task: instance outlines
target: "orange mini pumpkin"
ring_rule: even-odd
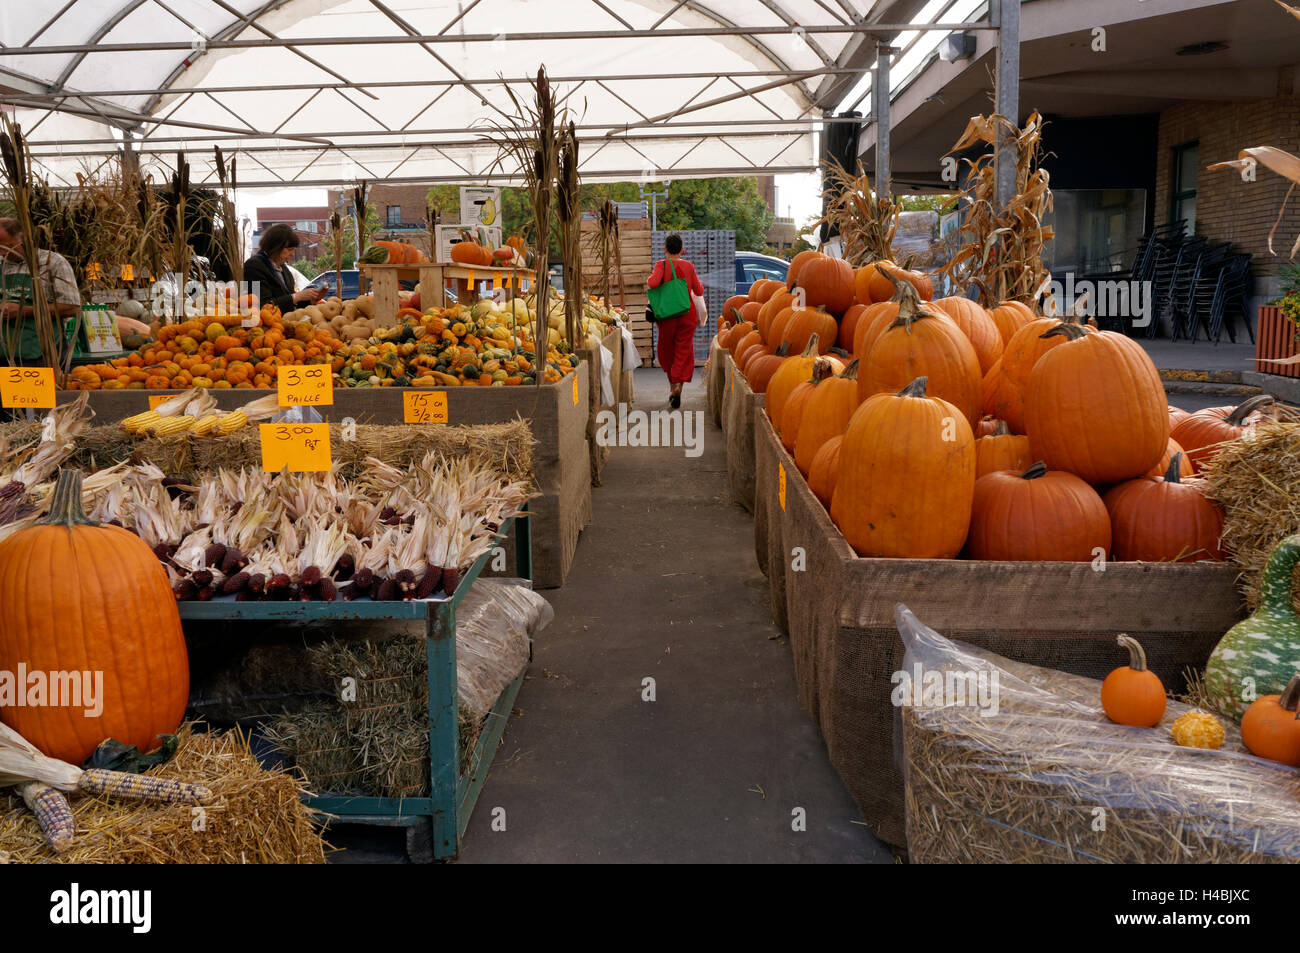
[[[1138,641],[1125,634],[1117,636],[1117,643],[1130,652],[1130,664],[1113,670],[1103,682],[1100,693],[1101,704],[1106,715],[1117,724],[1139,727],[1154,727],[1163,717],[1167,702],[1164,686],[1158,676],[1147,668],[1145,652]]]
[[[1297,709],[1300,705],[1300,673],[1292,677],[1280,695],[1266,695],[1253,702],[1246,710],[1241,721],[1242,740],[1248,749],[1257,756],[1294,766],[1300,766],[1300,722],[1297,718]]]

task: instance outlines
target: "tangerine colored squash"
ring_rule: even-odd
[[[855,358],[839,375],[822,380],[813,391],[809,398],[794,446],[794,458],[798,469],[806,476],[810,474],[815,457],[826,442],[843,434],[859,403],[856,378],[860,362]]]
[[[965,553],[972,559],[1022,561],[1067,561],[1084,562],[1111,551],[1111,522],[1102,499],[1092,487],[1071,473],[1049,470],[1039,461],[1020,472],[999,469],[977,478],[974,489],[970,530]]]
[[[1147,668],[1145,653],[1138,641],[1122,634],[1117,637],[1117,643],[1130,652],[1130,664],[1113,670],[1102,683],[1100,699],[1104,712],[1114,723],[1136,727],[1154,727],[1163,717],[1167,702],[1164,688],[1158,676]]]
[[[843,440],[843,433],[830,438],[821,445],[813,459],[807,476],[810,489],[825,508],[829,511],[838,475],[840,450]]]
[[[1220,543],[1225,514],[1216,504],[1206,498],[1195,485],[1182,482],[1180,476],[1181,453],[1175,453],[1163,478],[1142,477],[1119,484],[1106,493],[1104,501],[1111,516],[1114,557],[1119,560],[1164,561],[1180,561],[1221,560],[1225,558]]]
[[[785,402],[797,384],[808,378],[818,357],[819,342],[814,335],[800,353],[785,360],[781,368],[774,373],[766,391],[765,409],[774,426],[779,430],[782,421]],[[788,346],[788,342],[782,341],[783,345]]]
[[[71,469],[60,471],[48,515],[33,526],[13,532],[0,545],[0,671],[15,672],[21,662],[28,671],[103,673],[99,696],[103,708],[97,717],[87,717],[84,706],[32,705],[0,707],[0,719],[49,756],[78,766],[108,737],[148,752],[159,745],[157,735],[175,732],[184,716],[189,690],[188,657],[174,594],[159,559],[141,538],[119,527],[94,523],[82,512],[82,473]]]
[[[819,353],[826,353],[835,344],[838,326],[834,317],[823,308],[809,308],[794,309],[787,320],[781,327],[782,339],[789,341],[791,350],[802,350],[813,336],[817,336]]]
[[[996,421],[994,433],[980,437],[976,440],[976,475],[977,479],[989,473],[1001,470],[1008,470],[1020,473],[1030,467],[1033,461],[1030,455],[1028,438],[1022,435],[1011,434],[1005,421]]]
[[[1199,472],[1219,451],[1223,442],[1234,440],[1249,432],[1261,418],[1258,409],[1274,401],[1269,394],[1259,394],[1244,401],[1235,407],[1215,407],[1198,411],[1180,422],[1173,430],[1172,435],[1187,452],[1194,470]]]
[[[787,288],[792,289],[796,286],[799,274],[808,262],[824,256],[821,252],[814,249],[807,249],[796,254],[791,260],[787,271],[786,284]]]
[[[828,361],[820,359],[814,363],[809,379],[799,383],[790,393],[785,402],[779,430],[782,442],[787,451],[793,452],[809,400],[819,384],[832,375],[831,365]]]
[[[1294,766],[1300,766],[1300,722],[1297,718],[1297,710],[1300,706],[1300,674],[1292,677],[1280,695],[1266,695],[1253,702],[1246,710],[1241,721],[1242,742],[1256,756]]]
[[[997,327],[1003,339],[1004,346],[1008,343],[1015,332],[1038,317],[1028,306],[1018,301],[1003,301],[994,308],[989,310],[989,314]]]
[[[813,308],[822,307],[836,316],[841,315],[854,303],[854,271],[847,261],[824,255],[808,260],[801,270],[794,286],[795,292],[802,288],[804,295],[804,306]]]
[[[976,302],[964,297],[947,297],[930,302],[931,306],[943,310],[969,338],[975,349],[980,365],[981,375],[985,374],[1003,354],[1004,345],[998,328],[986,311]]]

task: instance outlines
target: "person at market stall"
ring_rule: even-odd
[[[0,362],[6,364],[31,363],[42,359],[43,355],[34,318],[34,310],[31,292],[31,276],[25,256],[23,231],[17,219],[3,216],[0,220],[0,292],[3,302],[3,319],[6,326],[0,334]],[[39,277],[43,283],[50,312],[60,319],[77,316],[81,307],[81,299],[74,272],[67,260],[56,252],[38,248],[37,253]],[[17,349],[12,354],[7,350],[11,343]],[[11,323],[19,323],[15,331]]]
[[[292,311],[303,305],[314,304],[324,296],[324,289],[310,287],[294,292],[294,280],[287,265],[300,243],[296,232],[287,223],[268,226],[260,239],[258,252],[244,263],[244,278],[262,305],[273,304],[283,312]]]
[[[687,309],[665,317],[656,314],[658,334],[658,359],[670,382],[670,407],[680,408],[682,388],[692,380],[695,366],[694,333],[699,324],[693,300],[687,295]],[[703,298],[704,288],[692,264],[680,256],[683,248],[681,236],[673,233],[665,239],[666,258],[657,261],[647,282],[648,289],[656,289],[666,281],[681,280],[691,294]]]

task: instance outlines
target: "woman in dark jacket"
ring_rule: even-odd
[[[287,224],[276,224],[267,228],[260,239],[258,252],[244,263],[244,278],[261,305],[273,304],[283,312],[293,311],[301,305],[312,304],[320,300],[324,293],[322,289],[308,288],[295,292],[293,277],[287,265],[299,243],[297,233]]]

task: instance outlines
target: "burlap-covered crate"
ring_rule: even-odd
[[[725,371],[725,384],[722,397],[722,426],[726,436],[727,466],[731,499],[747,511],[753,512],[755,496],[753,427],[756,413],[760,413],[765,397],[753,392],[729,353],[723,356]]]
[[[893,673],[902,669],[903,647],[893,620],[894,606],[901,601],[937,631],[1018,661],[1099,679],[1126,660],[1113,641],[1123,631],[1142,641],[1150,666],[1170,688],[1182,687],[1184,669],[1202,667],[1223,633],[1244,616],[1232,566],[1225,564],[1110,563],[1097,572],[1090,563],[1034,563],[858,558],[795,467],[764,414],[755,415],[756,466],[763,495],[773,496],[779,466],[786,471],[785,507],[769,507],[784,553],[800,547],[805,568],[785,572],[786,613],[800,699],[819,725],[833,763],[872,830],[890,845],[905,845],[903,779],[896,744],[896,711],[890,700]]]
[[[723,395],[726,385],[725,357],[728,353],[719,343],[716,337],[712,341],[705,373],[706,395],[709,415],[714,427],[722,427],[722,411]]]
[[[537,589],[562,586],[574,559],[580,532],[591,520],[591,469],[587,433],[591,367],[580,361],[575,372],[556,383],[537,386],[430,388],[447,395],[449,424],[501,423],[521,418],[529,422],[534,439],[533,466],[541,496],[530,502],[533,578]],[[403,393],[415,389],[391,388],[335,389],[333,406],[316,408],[327,421],[338,422],[350,417],[359,424],[403,425]],[[137,390],[90,391],[95,424],[109,424],[148,410],[149,392]],[[212,390],[219,409],[232,410],[271,392],[267,390]],[[59,405],[77,398],[83,392],[59,391]]]

